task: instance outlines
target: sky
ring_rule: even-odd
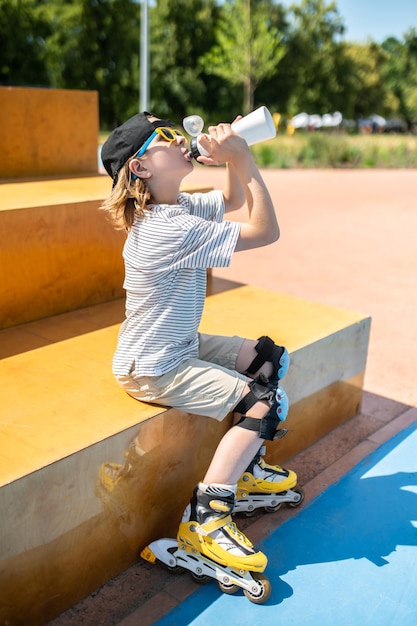
[[[417,0],[335,0],[339,13],[343,19],[346,30],[344,38],[345,40],[363,43],[369,38],[376,42],[380,43],[390,35],[402,40],[404,33],[413,27],[417,30]],[[281,0],[281,3],[287,6],[293,3],[298,4],[298,0]],[[327,0],[326,5],[331,2]]]
[[[405,32],[413,27],[417,30],[417,0],[336,0],[339,14],[343,17],[346,29],[345,38],[350,41],[364,42],[369,37],[379,43],[391,35],[402,39]]]

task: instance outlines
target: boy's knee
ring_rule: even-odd
[[[235,412],[240,413],[241,417],[236,425],[249,430],[256,431],[261,439],[273,440],[277,436],[277,432],[281,421],[285,420],[288,413],[289,404],[287,396],[284,390],[279,386],[268,381],[265,376],[261,375],[254,380],[250,382],[247,387],[248,391],[241,399],[235,407]]]

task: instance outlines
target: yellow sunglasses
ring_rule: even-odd
[[[154,138],[159,134],[166,142],[171,142],[175,141],[178,136],[185,137],[182,132],[172,128],[168,127],[157,127],[135,155],[135,158],[138,158],[142,156]]]

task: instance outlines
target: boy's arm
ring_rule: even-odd
[[[209,153],[210,157],[198,157],[203,163],[214,165],[224,163],[229,164],[229,184],[235,180],[239,181],[239,186],[243,192],[249,212],[247,221],[241,223],[240,235],[235,250],[239,251],[267,245],[276,241],[279,237],[280,233],[274,207],[269,193],[261,175],[253,159],[246,142],[232,131],[229,124],[222,124],[208,129],[210,134],[209,138],[204,137],[200,140],[201,144]]]
[[[244,205],[246,200],[244,191],[241,184],[239,177],[232,163],[226,163],[226,175],[223,190],[223,194],[225,205],[225,212],[227,213],[239,209]]]

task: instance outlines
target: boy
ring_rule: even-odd
[[[273,243],[279,238],[279,228],[271,198],[245,141],[226,124],[209,127],[208,134],[200,139],[200,144],[210,155],[197,158],[205,165],[227,164],[224,190],[200,194],[179,193],[180,183],[194,168],[183,136],[170,120],[160,119],[151,113],[144,112],[134,116],[112,132],[102,149],[102,163],[113,180],[113,191],[103,206],[117,225],[125,227],[128,232],[123,254],[125,263],[126,318],[121,327],[112,369],[120,385],[135,398],[222,420],[232,410],[235,414],[234,424],[220,442],[205,476],[196,489],[188,510],[189,518],[181,523],[178,535],[193,542],[203,554],[219,563],[254,571],[264,571],[267,560],[237,528],[231,518],[239,480],[247,469],[256,492],[275,493],[290,489],[297,483],[294,472],[266,464],[259,453],[264,439],[274,440],[280,422],[288,412],[288,401],[278,382],[288,370],[289,358],[286,349],[276,345],[269,337],[253,340],[202,335],[198,331],[205,298],[207,268],[228,266],[234,253]],[[224,213],[240,208],[246,202],[248,219],[241,223],[223,220]]]

